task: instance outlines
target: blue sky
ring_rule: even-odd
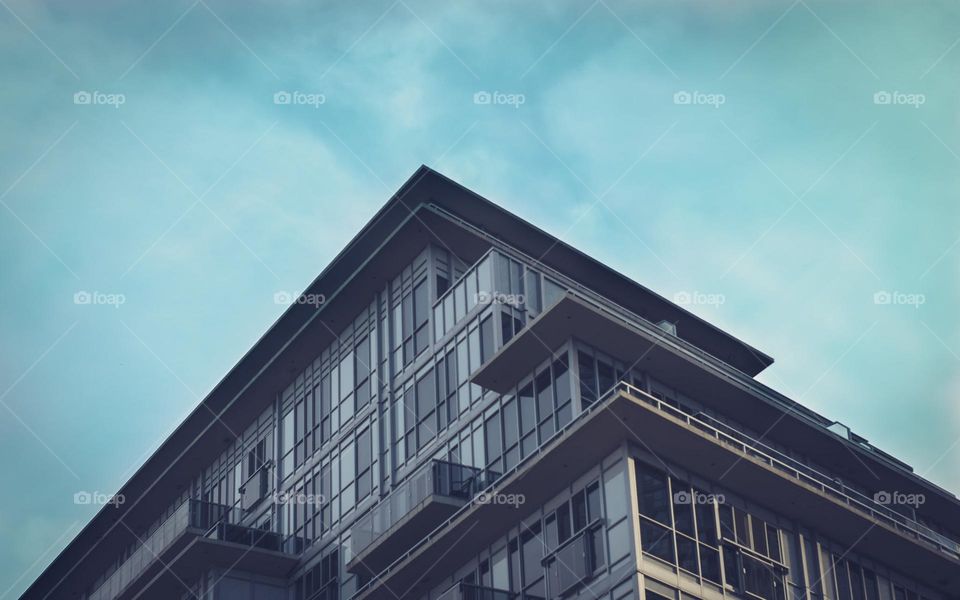
[[[778,359],[761,380],[856,431],[939,484],[960,490],[960,331],[955,306],[960,299],[960,79],[960,5],[949,2],[700,1],[462,3],[404,0],[357,3],[182,1],[147,3],[1,0],[0,19],[0,479],[9,483],[0,500],[0,539],[18,541],[0,546],[0,598],[16,597],[96,510],[73,502],[76,491],[114,492],[280,314],[275,291],[300,292],[418,166],[428,164],[669,298],[691,295],[690,309]],[[277,92],[300,92],[290,104],[274,103]]]

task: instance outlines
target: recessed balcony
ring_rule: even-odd
[[[89,595],[89,600],[124,600],[135,597],[143,599],[179,597],[185,591],[183,582],[192,581],[204,571],[216,567],[234,568],[266,575],[283,576],[297,564],[296,556],[283,552],[283,538],[277,533],[243,526],[236,521],[235,513],[240,512],[228,506],[188,499],[156,531],[140,541],[131,556],[94,591]]]
[[[464,582],[459,582],[440,595],[436,600],[544,600],[543,598],[528,594],[514,592],[490,587],[486,587]]]
[[[347,565],[347,571],[373,576],[409,547],[410,541],[421,538],[443,522],[500,476],[496,473],[445,461],[433,460],[417,471],[395,489],[369,512],[355,523],[351,530],[353,558]]]
[[[960,588],[960,545],[871,499],[844,488],[827,477],[775,453],[761,443],[738,431],[724,430],[707,421],[685,413],[622,381],[550,440],[497,481],[488,494],[524,494],[528,506],[536,506],[550,499],[567,482],[583,473],[624,443],[637,444],[639,439],[658,456],[711,481],[724,474],[722,484],[779,513],[803,523],[829,524],[831,538],[883,563],[896,564],[901,571],[946,592]],[[516,522],[517,515],[510,505],[474,502],[466,503],[444,523],[417,542],[355,595],[356,600],[390,597],[388,589],[410,589],[411,597],[425,593],[438,583],[431,574],[453,572]],[[408,545],[418,537],[407,538]]]

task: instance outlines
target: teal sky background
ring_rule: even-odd
[[[687,308],[776,358],[760,380],[849,427],[947,489],[960,490],[960,197],[960,5],[954,2],[762,1],[435,2],[428,0],[379,0],[361,3],[177,1],[158,3],[0,0],[0,481],[0,599],[17,597],[96,510],[73,502],[74,492],[115,491],[282,312],[274,292],[302,290],[422,162],[427,164],[663,295],[718,300]],[[73,103],[75,92],[123,94],[123,105]],[[281,91],[324,95],[318,106],[274,103]],[[122,295],[123,305],[74,303],[79,292]],[[482,92],[521,95],[523,104],[475,103]],[[892,303],[876,303],[876,293],[891,292]]]

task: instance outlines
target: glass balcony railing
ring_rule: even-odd
[[[130,556],[94,591],[89,595],[88,600],[113,600],[137,578],[183,535],[189,532],[212,539],[275,551],[284,551],[284,544],[281,536],[274,532],[246,527],[238,523],[242,511],[228,506],[191,499],[182,504],[152,533],[140,541]]]
[[[622,380],[607,395],[623,390],[660,411],[681,420],[718,441],[765,463],[783,473],[818,489],[823,493],[866,515],[910,536],[934,546],[939,550],[956,558],[960,558],[960,543],[887,506],[864,494],[845,485],[839,480],[822,473],[709,416],[702,413],[691,414],[658,399]]]
[[[469,583],[459,582],[450,588],[437,598],[437,600],[545,600],[541,597],[533,595],[487,587]]]
[[[404,517],[413,512],[418,505],[433,495],[470,500],[498,479],[500,474],[494,472],[440,460],[431,460],[402,483],[368,513],[354,524],[351,535],[353,554],[357,556],[386,533]]]

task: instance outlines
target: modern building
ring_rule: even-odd
[[[592,599],[943,600],[960,598],[960,501],[842,425],[826,419],[755,380],[772,358],[428,168],[418,170],[120,490],[126,502],[105,506],[24,594],[28,599],[141,600],[485,600]]]

